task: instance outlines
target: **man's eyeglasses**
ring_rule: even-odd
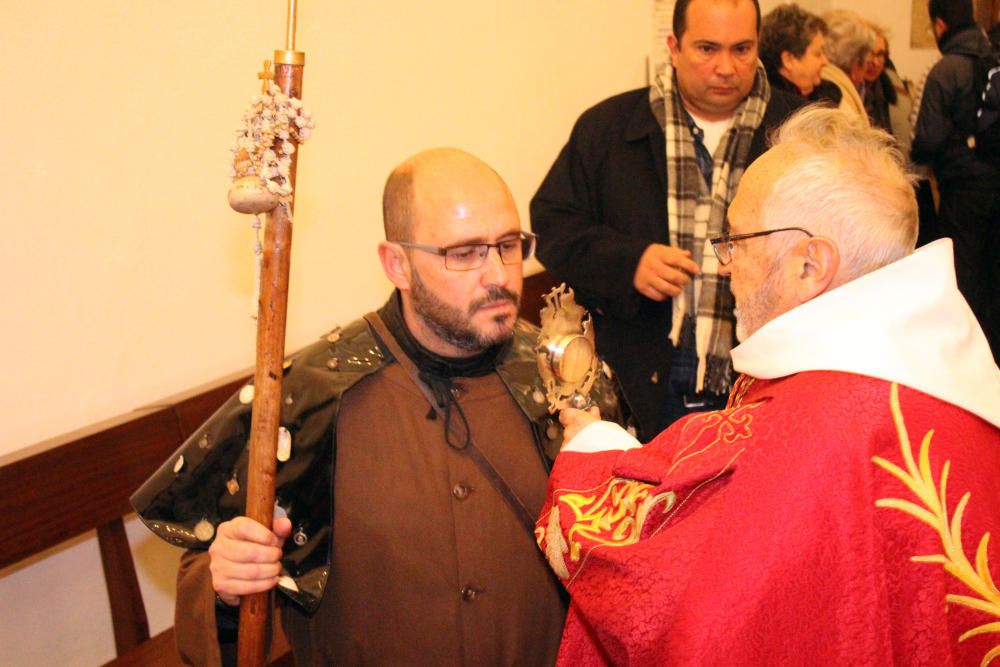
[[[506,265],[517,264],[531,258],[534,254],[537,236],[529,232],[522,232],[518,235],[493,243],[464,244],[446,247],[440,247],[408,242],[395,242],[402,247],[419,250],[444,257],[445,268],[454,271],[467,271],[480,268],[485,262],[491,248],[496,248],[502,263]]]
[[[805,229],[797,227],[782,228],[751,233],[734,235],[724,234],[718,238],[710,239],[711,246],[721,266],[726,265],[732,261],[732,253],[735,242],[752,238],[766,236],[774,233],[786,231],[800,231],[812,238],[814,235]]]

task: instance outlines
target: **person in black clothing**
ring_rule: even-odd
[[[640,439],[648,439],[688,412],[723,407],[733,378],[729,350],[734,343],[733,300],[725,277],[720,276],[706,237],[725,230],[725,208],[746,165],[765,150],[767,133],[803,103],[800,97],[770,87],[763,69],[757,65],[760,10],[756,0],[678,0],[674,12],[669,59],[651,86],[613,96],[583,113],[529,207],[534,230],[539,233],[539,259],[556,279],[568,283],[593,317],[598,351],[615,370],[638,423]]]
[[[1000,168],[980,158],[975,152],[973,138],[976,98],[973,81],[976,59],[992,50],[985,35],[975,22],[971,0],[929,0],[929,11],[933,30],[943,57],[930,71],[921,101],[912,148],[913,162],[930,165],[938,182],[940,197],[938,223],[941,233],[953,239],[958,285],[986,333],[995,357],[1000,359],[1000,316],[997,302],[1000,283],[1000,188]]]
[[[837,86],[821,77],[822,68],[829,63],[825,51],[827,27],[822,18],[802,9],[797,4],[782,4],[767,14],[762,21],[760,43],[760,58],[766,69],[769,81],[772,86],[801,96],[811,102],[828,101],[835,106],[840,104],[841,92]]]

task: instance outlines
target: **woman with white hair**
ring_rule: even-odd
[[[842,111],[867,120],[868,116],[860,92],[864,79],[866,58],[876,45],[876,33],[860,15],[848,10],[832,10],[822,16],[828,28],[825,45],[826,55],[830,63],[822,70],[821,77],[835,84],[841,91],[842,95],[839,107]]]

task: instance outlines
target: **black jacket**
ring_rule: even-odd
[[[671,347],[668,337],[672,317],[670,301],[656,302],[640,295],[633,287],[633,276],[643,251],[652,243],[669,244],[666,205],[666,152],[664,135],[650,108],[648,87],[613,96],[584,112],[532,201],[530,209],[533,230],[539,234],[538,258],[558,281],[564,281],[576,291],[579,302],[590,310],[594,319],[598,351],[617,372],[626,397],[638,421],[641,439],[648,440],[666,426],[660,419],[667,391]],[[754,136],[749,159],[753,160],[765,150],[767,133],[803,103],[799,97],[774,89],[762,125]]]
[[[767,68],[768,79],[772,90],[778,89],[800,98],[809,103],[820,103],[835,107],[839,106],[842,96],[840,88],[832,82],[826,79],[822,79],[809,95],[803,98],[797,86],[787,79],[776,70]]]
[[[930,70],[924,89],[912,143],[912,158],[915,163],[930,164],[942,189],[965,181],[995,178],[995,171],[978,159],[968,144],[968,138],[973,132],[976,101],[973,78],[975,59],[991,50],[984,33],[974,24],[945,34],[938,45],[944,57]]]

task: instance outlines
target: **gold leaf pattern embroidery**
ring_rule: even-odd
[[[645,520],[655,507],[662,505],[662,512],[667,513],[674,505],[677,495],[672,491],[650,494],[655,486],[648,483],[620,478],[614,478],[590,491],[562,493],[558,495],[555,505],[551,508],[547,527],[543,531],[535,530],[541,546],[544,537],[543,549],[555,573],[570,585],[583,568],[583,563],[571,578],[565,559],[567,552],[572,562],[586,561],[592,549],[602,546],[618,547],[630,545],[638,541]],[[573,522],[564,539],[559,519],[559,505],[569,506],[573,514]],[[584,554],[584,543],[588,546]]]
[[[681,499],[673,489],[653,494],[656,485],[636,480],[612,478],[594,488],[583,490],[556,489],[553,493],[553,504],[545,527],[536,526],[535,537],[557,575],[571,584],[576,575],[570,578],[566,557],[573,563],[581,562],[576,574],[580,574],[591,551],[601,547],[624,547],[638,542],[647,519],[675,512],[703,487],[729,472],[736,460],[747,450],[743,447],[734,452],[727,450],[732,456],[687,492]],[[732,448],[737,442],[751,437],[752,412],[760,403],[752,403],[747,406],[705,413],[691,419],[683,426],[682,435],[686,443],[676,451],[676,459],[665,472],[669,475],[684,462],[725,446]],[[560,506],[572,511],[571,522],[564,538],[560,518]],[[654,535],[667,524],[663,522],[650,535]]]
[[[581,537],[589,543],[620,546],[634,543],[638,538],[648,507],[644,503],[654,485],[637,481],[617,478],[610,481],[601,494],[569,493],[559,496],[559,503],[567,506],[573,511],[574,521],[568,532],[570,557],[574,562],[580,559]]]
[[[916,497],[920,504],[897,498],[878,499],[875,506],[896,509],[906,513],[928,525],[938,532],[944,553],[911,557],[913,562],[941,564],[947,572],[970,588],[979,597],[951,594],[946,595],[947,602],[964,606],[1000,618],[1000,594],[990,573],[987,553],[990,533],[985,533],[978,544],[975,568],[966,557],[962,539],[962,524],[965,509],[972,495],[968,491],[962,496],[949,520],[946,495],[950,461],[945,461],[941,469],[940,486],[936,485],[931,469],[929,452],[934,430],[928,431],[922,439],[918,462],[914,457],[899,401],[898,384],[892,383],[890,395],[890,407],[899,440],[905,470],[881,457],[871,457],[874,463],[901,481]],[[1000,632],[1000,622],[991,622],[972,628],[959,637],[959,642],[978,635]],[[985,667],[1000,655],[1000,643],[985,654],[980,665]]]

